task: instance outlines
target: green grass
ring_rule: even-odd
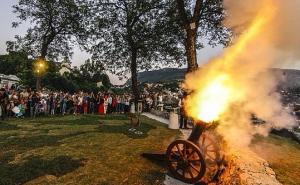
[[[110,184],[114,185],[127,184],[133,185],[162,184],[164,177],[165,169],[163,165],[151,162],[141,157],[142,152],[161,150],[165,150],[168,144],[179,135],[178,131],[170,130],[164,125],[153,120],[142,117],[142,123],[139,129],[144,135],[137,135],[128,131],[130,127],[129,121],[125,115],[103,116],[89,115],[87,116],[72,116],[32,119],[18,119],[0,122],[0,185],[21,184],[47,184],[51,185],[60,184],[106,185]]]
[[[270,135],[269,137],[265,138],[261,137],[257,137],[251,146],[251,149],[255,151],[261,157],[268,161],[271,167],[275,172],[278,180],[285,185],[300,185],[300,145],[292,140],[274,135]]]

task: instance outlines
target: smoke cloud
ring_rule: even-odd
[[[212,60],[195,72],[187,75],[183,87],[193,92],[185,101],[185,106],[186,110],[190,116],[196,119],[204,119],[201,116],[201,106],[207,112],[215,111],[212,115],[218,115],[214,118],[219,120],[220,124],[217,130],[229,144],[243,147],[249,145],[254,134],[268,135],[271,128],[291,128],[296,123],[294,117],[290,114],[290,110],[282,106],[280,94],[276,92],[277,84],[285,79],[268,69],[276,65],[292,61],[296,61],[300,59],[300,20],[300,1],[294,0],[224,0],[225,6],[228,16],[224,23],[228,27],[232,28],[237,35],[234,39],[232,45],[224,50],[222,54]],[[251,118],[253,114],[267,122],[259,126],[252,125]],[[214,87],[209,87],[214,82],[217,82]],[[206,93],[211,91],[213,88],[213,93]]]

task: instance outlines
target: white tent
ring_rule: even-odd
[[[19,84],[20,80],[17,76],[13,75],[8,75],[0,74],[0,88],[5,87],[11,88],[12,85]]]

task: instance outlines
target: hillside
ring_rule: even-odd
[[[149,83],[164,82],[177,80],[181,80],[183,79],[186,72],[186,69],[184,68],[179,68],[181,69],[175,68],[165,68],[163,69],[151,71],[147,71],[138,73],[138,80],[140,83],[144,83],[147,82]],[[126,84],[130,84],[130,78],[126,83]]]
[[[164,68],[164,69],[142,72],[138,73],[138,80],[141,84],[146,82],[150,83],[163,82],[168,82],[176,80],[183,80],[186,70],[185,68],[177,69],[179,68]],[[287,88],[296,87],[300,87],[300,70],[290,69],[284,69],[272,68],[274,69],[269,69],[281,76],[285,79],[284,83],[280,84],[281,86]],[[127,84],[130,84],[130,78],[127,82]]]
[[[287,88],[300,87],[300,70],[290,69],[281,69],[275,68],[277,69],[272,69],[275,73],[279,73],[279,75],[280,75],[285,79],[283,83],[281,84],[280,84],[283,88]]]

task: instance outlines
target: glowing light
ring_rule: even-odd
[[[268,22],[274,13],[274,7],[270,6],[264,8],[252,23],[247,31],[241,35],[238,41],[232,47],[228,48],[226,53],[221,57],[215,61],[218,64],[222,64],[220,69],[216,69],[206,73],[205,80],[199,86],[196,90],[194,88],[192,94],[188,96],[185,102],[185,108],[188,115],[197,120],[200,120],[206,122],[211,122],[219,120],[222,115],[236,99],[239,95],[240,96],[238,87],[233,76],[232,71],[226,70],[235,60],[242,52],[244,52],[249,44],[262,30],[261,28]],[[191,80],[187,83],[193,83],[198,81],[200,79],[191,78],[186,80]]]
[[[48,67],[47,62],[43,59],[39,58],[41,59],[36,60],[33,64],[34,71],[36,74],[36,75],[40,76],[44,74],[46,71]]]

